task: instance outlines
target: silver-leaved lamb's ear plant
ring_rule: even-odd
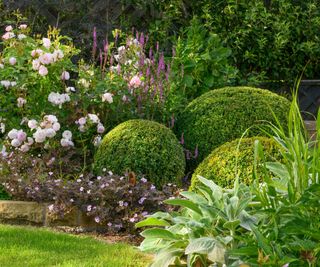
[[[230,252],[242,247],[251,237],[251,226],[257,222],[257,218],[250,214],[250,205],[252,198],[249,187],[239,183],[237,178],[232,189],[224,189],[217,185],[212,181],[199,176],[201,183],[197,188],[197,192],[185,191],[180,193],[181,198],[171,199],[164,202],[170,205],[176,205],[181,207],[178,212],[168,213],[158,212],[150,216],[146,219],[136,224],[136,227],[154,227],[145,230],[140,234],[145,238],[140,247],[141,251],[157,253],[151,267],[180,266],[238,266],[240,262],[237,256],[231,255]],[[247,240],[244,244],[243,240]]]

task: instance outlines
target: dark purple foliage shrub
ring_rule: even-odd
[[[106,226],[111,231],[122,231],[133,232],[134,228],[134,224],[150,213],[160,210],[167,211],[172,208],[163,205],[163,201],[173,196],[177,193],[178,189],[175,185],[168,184],[161,190],[157,190],[156,187],[145,178],[137,178],[133,172],[120,177],[104,170],[103,176],[95,176],[89,173],[66,178],[59,175],[58,171],[51,168],[44,164],[40,166],[41,159],[37,160],[27,157],[23,157],[17,153],[16,158],[12,156],[3,160],[0,159],[0,165],[2,169],[0,177],[3,186],[10,194],[14,200],[33,201],[41,203],[49,203],[49,210],[56,215],[63,217],[65,213],[75,207],[82,211],[92,218],[95,222]],[[22,161],[25,165],[30,163],[30,170],[25,167],[17,167]]]

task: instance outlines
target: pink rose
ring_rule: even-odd
[[[32,61],[32,66],[33,70],[39,70],[39,69],[41,65],[39,59],[36,59]]]
[[[16,36],[15,35],[13,32],[8,32],[6,33],[1,37],[5,40],[7,40],[12,38]]]
[[[63,71],[61,75],[61,80],[69,80],[70,79],[70,75],[68,71]]]
[[[139,76],[135,75],[135,77],[134,75],[130,81],[129,86],[135,88],[137,88],[141,85],[142,81],[141,81]]]
[[[19,29],[26,29],[27,28],[27,24],[21,24],[19,27]]]
[[[51,43],[50,39],[46,38],[43,38],[43,40],[42,38],[43,46],[47,48],[47,49],[50,48],[51,44]]]
[[[46,76],[48,74],[48,70],[45,66],[41,65],[39,68],[39,71],[38,71],[41,76]]]
[[[39,57],[39,59],[42,64],[47,65],[53,62],[53,58],[52,54],[48,53],[46,53],[44,54]]]
[[[13,29],[14,28],[10,25],[8,25],[5,29],[6,32],[11,32]]]

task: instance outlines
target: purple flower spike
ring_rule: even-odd
[[[109,44],[107,39],[103,41],[104,45],[104,52],[106,52],[107,53],[109,48]]]
[[[197,158],[199,153],[198,149],[198,145],[197,145],[194,152],[194,159],[196,159]]]
[[[146,71],[146,77],[149,77],[150,73],[150,68],[148,67]]]
[[[161,53],[158,65],[157,75],[159,75],[161,71],[165,69],[165,66],[164,57],[163,53]]]
[[[150,48],[149,53],[149,59],[152,60],[153,58],[153,53],[152,48]]]
[[[103,62],[103,58],[101,49],[99,49],[100,53],[99,52],[100,66],[102,67]]]
[[[143,33],[141,33],[140,37],[139,42],[141,45],[143,47],[145,43],[145,38]]]
[[[182,133],[180,141],[181,142],[179,143],[183,145],[185,141],[184,140],[184,133]]]
[[[96,27],[94,27],[93,30],[93,45],[92,56],[94,60],[96,52],[97,46],[97,38]]]

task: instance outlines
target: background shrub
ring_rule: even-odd
[[[96,171],[100,172],[104,167],[116,173],[123,173],[127,171],[132,171],[138,174],[146,175],[146,177],[158,187],[169,182],[179,183],[184,174],[185,166],[185,160],[182,146],[181,146],[171,130],[160,124],[155,122],[144,120],[130,120],[119,125],[112,130],[104,137],[100,146],[96,153],[94,167]]]
[[[194,160],[189,160],[189,167],[194,169],[196,164],[200,162],[215,148],[224,143],[238,138],[250,127],[262,123],[261,121],[275,122],[273,112],[277,116],[279,121],[286,126],[287,114],[289,110],[290,102],[285,98],[266,90],[247,87],[226,87],[224,88],[210,91],[192,101],[186,108],[178,119],[176,126],[176,132],[178,136],[183,136],[186,149],[192,150],[198,147],[198,157]],[[249,130],[249,136],[253,136],[261,134],[257,126]]]
[[[213,181],[222,187],[232,187],[236,176],[239,175],[240,181],[249,185],[250,185],[253,180],[254,162],[254,143],[256,139],[261,143],[264,149],[266,161],[272,161],[280,159],[281,155],[279,151],[279,148],[271,138],[261,137],[252,137],[250,138],[243,138],[242,140],[238,139],[231,142],[228,142],[213,150],[210,155],[205,158],[198,166],[193,174],[191,184],[190,190],[193,190],[200,183],[196,175],[199,175]],[[241,143],[238,150],[239,141]],[[259,167],[257,171],[259,174]]]
[[[231,51],[222,41],[217,34],[210,31],[204,26],[199,18],[194,17],[191,22],[190,26],[185,29],[176,43],[175,52],[172,61],[172,70],[175,75],[173,81],[176,82],[182,75],[178,89],[183,90],[183,95],[189,99],[193,99],[214,88],[220,88],[224,86],[231,85],[236,75],[236,70],[231,64]]]
[[[194,15],[201,18],[202,23],[209,32],[218,34],[222,40],[232,51],[233,65],[239,69],[238,84],[259,84],[264,81],[275,82],[283,81],[288,82],[293,81],[301,72],[306,63],[311,61],[305,73],[305,78],[317,78],[320,74],[320,66],[318,61],[320,50],[317,45],[319,37],[320,13],[318,6],[318,0],[266,0],[236,1],[232,0],[218,1],[204,0],[200,1],[184,0],[133,0],[95,1],[83,0],[55,1],[47,0],[41,1],[35,0],[13,1],[5,0],[4,5],[4,14],[19,8],[27,18],[30,25],[38,32],[46,33],[47,25],[56,26],[62,29],[62,34],[71,36],[75,41],[77,46],[85,49],[82,54],[89,59],[92,49],[92,30],[95,25],[98,31],[98,36],[101,41],[117,27],[129,32],[134,25],[139,31],[149,32],[149,38],[152,42],[159,41],[160,45],[166,46],[166,52],[170,55],[172,46],[180,34],[187,28]]]

